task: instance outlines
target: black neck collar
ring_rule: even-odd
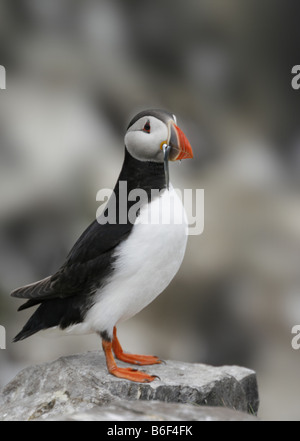
[[[127,187],[129,191],[135,188],[139,188],[143,189],[147,191],[147,194],[152,189],[156,189],[160,190],[166,187],[165,175],[164,170],[164,164],[162,163],[147,161],[141,161],[134,158],[128,151],[125,146],[125,155],[123,164],[116,186],[117,188],[119,181],[127,181]]]

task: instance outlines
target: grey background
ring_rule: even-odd
[[[239,364],[257,370],[261,397],[260,416],[267,419],[300,419],[299,352],[292,349],[292,327],[300,322],[300,277],[299,273],[300,235],[299,175],[300,159],[299,92],[291,88],[291,68],[300,62],[299,49],[298,2],[269,0],[201,0],[150,2],[138,0],[86,0],[32,0],[16,2],[2,1],[0,5],[0,63],[7,69],[7,89],[0,92],[0,322],[7,330],[7,350],[0,350],[0,386],[9,381],[21,367],[100,347],[97,336],[46,338],[41,334],[16,344],[10,343],[31,312],[16,313],[20,301],[8,297],[11,290],[49,275],[57,269],[79,235],[94,218],[98,205],[95,195],[100,188],[113,188],[123,160],[123,138],[127,124],[137,111],[150,107],[164,108],[176,114],[179,125],[189,138],[194,150],[194,160],[171,165],[171,180],[177,188],[203,188],[205,192],[205,226],[203,235],[190,237],[184,262],[175,280],[154,303],[119,329],[120,339],[127,351],[155,354],[163,358],[214,364]]]

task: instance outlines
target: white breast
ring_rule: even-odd
[[[140,311],[158,296],[169,284],[177,272],[183,260],[187,239],[187,224],[185,212],[181,202],[174,189],[170,186],[170,191],[165,190],[162,195],[143,207],[129,237],[116,248],[114,271],[104,287],[97,292],[97,301],[89,311],[84,321],[81,325],[85,331],[93,331],[97,332],[106,331],[111,333],[113,328],[117,323],[128,319]]]

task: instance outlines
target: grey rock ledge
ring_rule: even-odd
[[[235,366],[212,367],[208,365],[169,361],[164,364],[139,368],[160,377],[150,384],[135,383],[120,379],[108,374],[103,354],[99,352],[89,352],[84,354],[62,357],[55,361],[25,368],[9,383],[4,388],[0,394],[0,420],[191,420],[255,420],[259,402],[256,375],[251,369]],[[129,366],[119,362],[120,366]]]

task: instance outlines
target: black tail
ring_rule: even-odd
[[[26,338],[42,330],[59,325],[63,314],[63,310],[62,303],[61,299],[44,300],[29,319],[23,328],[16,336],[13,341],[15,342]]]
[[[34,334],[39,331],[47,329],[58,325],[62,329],[64,329],[71,325],[82,322],[84,318],[84,312],[90,299],[82,299],[79,295],[78,297],[58,298],[44,300],[29,319],[21,331],[16,336],[13,341],[15,342],[26,338]]]
[[[14,337],[13,342],[15,342],[26,339],[28,337],[29,337],[34,334],[40,330],[42,330],[42,328],[40,329],[30,329],[30,327],[27,327],[28,322],[21,331]]]
[[[30,336],[43,329],[47,328],[47,326],[44,326],[43,322],[39,321],[38,316],[39,316],[38,312],[40,308],[43,305],[40,305],[40,306],[30,318],[25,325],[21,331],[17,334],[13,340],[13,342],[18,342],[16,341],[22,340]]]

